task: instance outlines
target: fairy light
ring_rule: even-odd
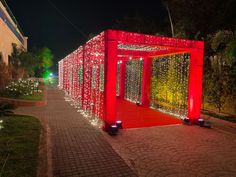
[[[77,108],[81,108],[82,106],[82,99],[83,83],[83,50],[81,46],[77,51],[77,56],[76,61],[78,62],[76,62],[78,66],[77,67],[77,71],[74,72],[77,73],[77,78],[76,82],[77,84],[76,91],[77,95],[76,93],[76,98],[78,101]]]
[[[151,105],[154,109],[158,109],[160,111],[182,118],[186,117],[188,112],[187,107],[188,86],[189,64],[189,54],[179,54],[177,55],[172,55],[154,59],[152,65],[152,72],[151,95]]]
[[[63,89],[63,60],[61,60],[60,62],[59,60],[58,67],[58,87],[59,89]]]
[[[164,47],[152,46],[146,46],[140,45],[124,44],[119,44],[118,47],[118,49],[126,50],[141,51],[164,51],[168,49]]]
[[[126,83],[125,94],[125,98],[130,101],[136,103],[141,103],[141,99],[142,81],[143,63],[143,60],[128,60],[126,64]]]
[[[118,61],[117,66],[117,71],[116,78],[117,76],[116,83],[116,95],[119,96],[120,96],[120,72],[121,62],[123,61]]]
[[[103,118],[104,94],[104,61],[105,41],[104,32],[98,36],[88,41],[84,47],[80,47],[75,51],[69,55],[59,62],[59,71],[60,75],[59,82],[59,86],[65,90],[65,100],[72,106],[78,109],[78,110],[92,125],[100,127],[102,126],[101,118]]]

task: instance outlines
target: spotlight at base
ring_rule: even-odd
[[[138,106],[140,106],[142,105],[138,102],[136,102],[137,107]]]
[[[185,124],[189,124],[190,123],[190,119],[186,117],[183,119],[183,123]]]
[[[123,129],[121,128],[123,128],[122,123],[123,122],[119,120],[115,122],[117,123],[116,124],[117,128]]]
[[[116,135],[118,133],[118,129],[117,125],[111,125],[109,133],[111,135]]]
[[[205,122],[204,119],[200,119],[202,118],[198,119],[198,122],[199,126],[203,127]]]

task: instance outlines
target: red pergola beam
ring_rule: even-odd
[[[156,57],[166,55],[181,53],[186,53],[186,51],[182,50],[175,49],[171,49],[158,51],[140,51],[126,50],[118,49],[118,56],[127,57],[128,60],[130,56],[135,57],[147,57],[145,56],[152,57]]]
[[[200,41],[196,41],[183,39],[173,38],[158,36],[149,35],[136,33],[127,32],[125,31],[110,30],[108,31],[112,31],[113,35],[116,35],[117,41],[122,42],[120,43],[125,42],[135,44],[152,45],[156,45],[165,47],[169,47],[182,48],[189,50],[190,49],[198,49],[203,50],[204,48],[204,42]]]

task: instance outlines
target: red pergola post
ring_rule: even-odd
[[[150,94],[151,88],[150,90],[151,85],[152,63],[152,59],[147,57],[145,57],[144,60],[143,68],[142,85],[142,96],[141,100],[142,106],[147,107],[151,106],[150,105]]]
[[[105,80],[104,99],[104,113],[105,111],[104,119],[104,128],[105,130],[109,130],[110,126],[115,123],[116,119],[116,84],[117,64],[117,46],[118,44],[116,38],[116,34],[115,32],[111,30],[107,30],[105,33]]]
[[[190,63],[189,74],[189,78],[188,105],[188,118],[193,122],[200,118],[201,111],[202,93],[202,87],[203,67],[203,50],[192,50],[190,53]]]

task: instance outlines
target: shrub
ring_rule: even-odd
[[[39,83],[40,82],[29,79],[24,79],[26,80],[19,79],[18,81],[14,82],[12,82],[5,88],[4,93],[5,94],[12,96],[17,97],[24,95],[24,96],[36,94],[34,93],[40,93],[43,91],[39,89]]]
[[[8,68],[9,68],[9,72],[11,76],[12,80],[17,80],[21,78],[24,78],[26,76],[27,78],[27,74],[24,69],[24,68],[19,67],[17,68],[11,65],[9,65]]]
[[[13,114],[13,111],[11,110],[15,109],[15,106],[11,104],[4,104],[0,103],[0,117],[3,116],[9,115]]]
[[[5,63],[1,61],[0,62],[0,90],[4,89],[8,83],[9,83],[11,79],[11,75],[10,74],[9,69]]]

